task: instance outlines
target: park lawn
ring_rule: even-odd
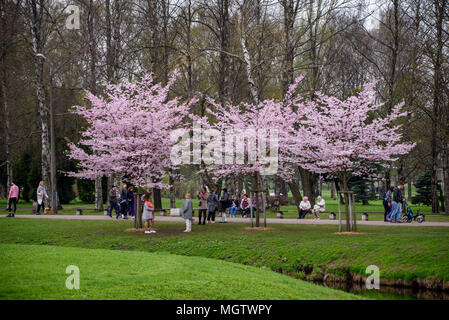
[[[223,261],[199,257],[189,257],[163,253],[152,253],[136,251],[124,251],[101,249],[90,249],[44,245],[27,245],[1,244],[0,249],[0,299],[155,299],[197,299],[204,300],[227,299],[239,300],[244,299],[290,299],[294,300],[305,299],[362,299],[354,295],[316,285],[267,270]],[[68,290],[65,285],[68,276],[65,272],[68,265],[78,266],[80,273],[80,290]]]
[[[360,235],[336,235],[337,226],[315,225],[270,225],[272,231],[257,231],[244,229],[250,224],[234,223],[199,226],[195,224],[192,233],[183,233],[184,224],[171,222],[163,223],[156,222],[157,234],[148,235],[124,231],[133,225],[131,221],[96,221],[29,219],[0,219],[0,243],[53,245],[102,249],[136,250],[150,252],[165,252],[182,255],[206,257],[265,268],[299,278],[312,279],[326,273],[343,274],[348,271],[363,275],[368,265],[377,265],[380,270],[381,278],[410,280],[417,279],[432,279],[449,280],[449,229],[442,227],[397,227],[359,226]]]

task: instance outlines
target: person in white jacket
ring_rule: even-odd
[[[317,199],[317,201],[313,208],[312,212],[314,215],[314,219],[316,219],[320,220],[320,213],[325,211],[325,200],[320,196],[318,196]]]
[[[298,219],[304,219],[307,213],[310,213],[311,205],[309,201],[307,196],[305,196],[301,202],[299,208],[300,209]]]

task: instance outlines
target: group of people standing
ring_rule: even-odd
[[[215,222],[215,217],[217,212],[222,212],[222,222],[227,222],[226,215],[228,211],[231,218],[235,218],[238,213],[240,213],[242,217],[249,217],[252,208],[253,214],[253,218],[256,210],[256,201],[249,198],[244,189],[239,195],[229,195],[227,188],[223,188],[220,195],[214,187],[209,193],[204,185],[198,194],[199,204],[199,225],[206,223],[206,218],[208,223],[212,223]],[[259,210],[263,210],[263,202],[262,197],[259,193],[258,202],[258,206]]]
[[[235,195],[231,196],[228,192],[227,188],[223,188],[219,194],[216,188],[212,188],[209,192],[206,186],[203,186],[197,196],[198,202],[198,225],[206,225],[206,219],[208,224],[215,223],[215,220],[217,212],[221,212],[222,224],[227,222],[227,211],[233,219],[239,211],[242,217],[249,217],[252,208],[253,216],[256,209],[256,201],[252,202],[244,190],[242,192],[239,196]],[[190,232],[193,224],[193,202],[191,194],[186,194],[182,209],[182,216],[185,220],[186,224],[186,230],[183,232]],[[260,194],[258,205],[260,211],[263,207],[262,196]]]
[[[396,188],[390,187],[385,193],[383,197],[383,203],[385,211],[384,214],[384,222],[399,223],[401,222],[401,217],[402,205],[405,200],[403,196],[402,190],[404,189],[404,184],[399,184]]]
[[[325,210],[325,200],[320,196],[317,197],[317,201],[313,208],[314,209],[311,209],[311,205],[309,200],[307,196],[304,196],[302,200],[299,207],[298,219],[304,219],[307,214],[311,212],[313,213],[314,217],[314,219],[319,220],[320,220],[320,213],[324,212]]]
[[[127,219],[128,214],[133,218],[135,213],[133,186],[128,187],[127,184],[123,184],[121,191],[119,192],[116,186],[114,184],[109,192],[109,209],[108,213],[109,217],[112,217],[112,210],[115,210],[116,214],[116,219],[122,218],[123,219]]]
[[[222,193],[220,196],[215,188],[208,192],[207,187],[203,186],[197,196],[199,202],[198,206],[199,210],[199,225],[206,225],[206,218],[208,223],[214,223],[217,211],[224,212],[224,222],[226,222],[226,211],[229,207],[229,195],[226,188],[222,188]],[[191,194],[187,194],[186,198]]]

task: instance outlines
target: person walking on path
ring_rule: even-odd
[[[385,193],[383,197],[382,197],[384,209],[385,210],[384,215],[384,222],[388,222],[387,217],[390,213],[392,210],[392,197],[394,189],[393,187],[390,187]]]
[[[301,202],[300,205],[300,209],[298,219],[304,219],[306,215],[306,214],[310,212],[311,206],[310,201],[309,203],[308,198],[306,195]]]
[[[145,225],[145,234],[156,233],[154,229],[154,209],[153,205],[151,201],[151,194],[147,192],[144,196],[142,215],[142,220],[144,221]],[[149,225],[149,220],[150,222],[150,228]]]
[[[403,185],[404,184],[400,184],[394,189],[393,193],[392,210],[387,220],[393,223],[400,223],[401,219],[401,216],[402,204],[404,200],[402,195]]]
[[[213,189],[211,193],[209,194],[207,199],[208,215],[207,219],[208,223],[209,224],[216,221],[215,220],[215,215],[218,208],[218,198],[216,193],[216,189]]]
[[[13,182],[12,181],[11,185],[8,198],[8,212],[9,214],[5,217],[15,217],[16,210],[19,197],[19,187]],[[14,209],[12,215],[11,213],[12,209],[12,205],[14,205]]]
[[[182,207],[182,216],[185,220],[186,224],[186,230],[183,232],[191,232],[192,228],[193,216],[193,205],[190,193],[185,195],[185,200]]]
[[[48,199],[49,197],[46,191],[44,181],[40,181],[39,185],[37,189],[37,203],[38,203],[36,215],[40,215],[40,210],[42,207],[42,211],[44,214],[45,206],[45,199]]]
[[[314,219],[320,220],[320,213],[325,211],[325,200],[320,196],[318,196],[317,199],[317,203],[315,204],[313,209],[312,212],[314,215]]]
[[[109,192],[109,217],[112,217],[112,211],[114,208],[116,215],[117,219],[119,215],[119,210],[117,202],[117,188],[114,184]]]
[[[207,204],[208,195],[209,195],[205,187],[203,186],[198,194],[199,204],[199,218],[198,225],[200,225],[202,224],[205,225],[207,216],[208,202]],[[203,216],[203,222],[201,223],[201,219]]]

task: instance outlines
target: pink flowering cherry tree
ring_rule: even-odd
[[[191,117],[198,125],[201,134],[193,134],[203,139],[200,143],[202,147],[201,154],[202,161],[206,164],[208,172],[213,176],[221,178],[237,174],[252,176],[255,182],[256,218],[255,226],[259,227],[260,223],[259,200],[259,183],[261,175],[281,174],[286,177],[292,175],[292,167],[286,165],[292,154],[290,148],[297,148],[301,143],[296,140],[294,125],[301,116],[302,112],[301,106],[303,98],[293,94],[302,78],[298,78],[296,82],[291,86],[289,93],[283,101],[278,101],[267,99],[256,104],[246,103],[239,105],[226,104],[222,105],[209,98],[208,102],[212,106],[207,111],[209,118],[192,115]],[[297,108],[292,108],[293,104]]]
[[[175,72],[166,86],[155,84],[151,75],[145,75],[140,81],[107,85],[105,97],[96,96],[89,92],[85,93],[90,106],[74,106],[72,112],[80,116],[86,121],[87,125],[81,135],[80,141],[76,144],[71,144],[68,157],[78,161],[80,170],[70,174],[75,177],[89,179],[116,174],[123,177],[136,186],[148,188],[164,188],[169,187],[161,182],[164,175],[171,169],[177,169],[170,159],[170,150],[173,143],[170,139],[170,132],[183,125],[183,120],[194,100],[183,103],[177,98],[169,100],[168,95],[177,75]]]
[[[413,148],[414,144],[401,143],[402,135],[399,131],[401,125],[396,121],[407,114],[401,111],[403,103],[396,105],[390,114],[385,117],[375,117],[382,104],[376,103],[375,82],[366,85],[360,93],[342,100],[319,93],[314,101],[309,101],[305,106],[305,115],[299,122],[299,127],[297,131],[297,140],[302,142],[295,148],[296,157],[295,162],[307,170],[318,173],[329,173],[339,178],[343,183],[344,191],[348,191],[348,181],[351,175],[358,176],[362,175],[367,176],[372,175],[371,169],[373,164],[384,165],[388,162],[397,160],[397,156],[406,154]],[[346,220],[347,230],[350,231],[350,225],[348,213],[348,195],[345,193]]]

